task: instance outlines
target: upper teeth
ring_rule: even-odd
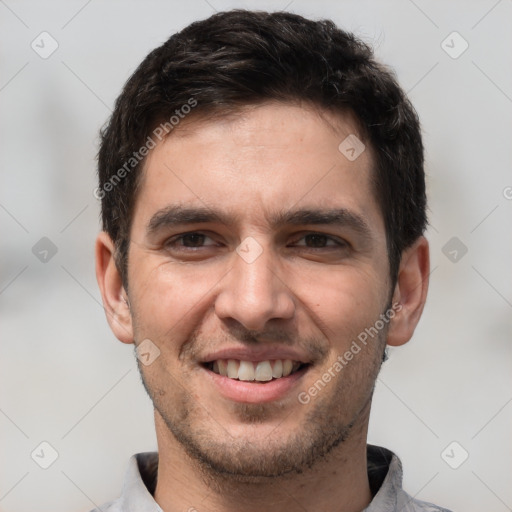
[[[300,367],[301,363],[292,361],[288,359],[284,360],[268,360],[256,362],[230,359],[226,360],[219,359],[213,362],[212,370],[216,373],[234,379],[238,379],[244,381],[269,381],[273,378],[278,378],[285,377],[289,375]]]

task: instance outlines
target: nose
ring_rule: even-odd
[[[217,296],[215,304],[216,315],[223,320],[235,320],[249,330],[262,331],[270,320],[287,320],[293,318],[295,311],[295,304],[292,292],[285,282],[278,276],[279,268],[276,255],[269,249],[264,249],[256,259],[244,258],[242,253],[233,254],[234,264],[231,270],[225,277],[222,282],[220,291]]]

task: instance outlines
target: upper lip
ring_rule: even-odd
[[[228,347],[211,352],[200,358],[200,362],[205,363],[209,363],[220,359],[225,360],[230,359],[257,362],[269,360],[285,360],[287,359],[304,363],[310,363],[312,359],[305,354],[289,347],[284,347],[275,346],[271,347],[252,348],[244,347]]]

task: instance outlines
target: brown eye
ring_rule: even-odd
[[[342,239],[338,239],[328,235],[320,233],[310,233],[304,235],[293,244],[294,246],[303,247],[314,249],[323,249],[342,248],[347,245]]]
[[[198,233],[190,233],[188,234],[182,235],[180,239],[181,243],[180,245],[188,247],[199,247],[203,246],[206,238],[206,235]]]
[[[212,238],[207,235],[203,233],[197,232],[190,232],[177,235],[168,240],[165,244],[167,248],[177,250],[190,248],[191,249],[211,248],[217,244]]]
[[[325,247],[330,239],[325,235],[317,234],[309,234],[311,235],[306,235],[304,238],[306,246],[314,248],[318,248]]]

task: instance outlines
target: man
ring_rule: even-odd
[[[422,143],[417,115],[389,71],[374,61],[370,48],[328,21],[314,22],[289,13],[229,11],[190,25],[149,54],[127,83],[102,134],[97,195],[102,201],[103,229],[96,243],[97,275],[110,327],[121,342],[134,343],[144,385],[153,402],[159,452],[133,456],[122,496],[103,510],[222,511],[440,511],[439,507],[414,500],[401,489],[401,462],[387,449],[366,445],[371,396],[387,345],[404,345],[411,337],[421,315],[427,293],[429,266],[428,244],[423,234],[427,222]]]

